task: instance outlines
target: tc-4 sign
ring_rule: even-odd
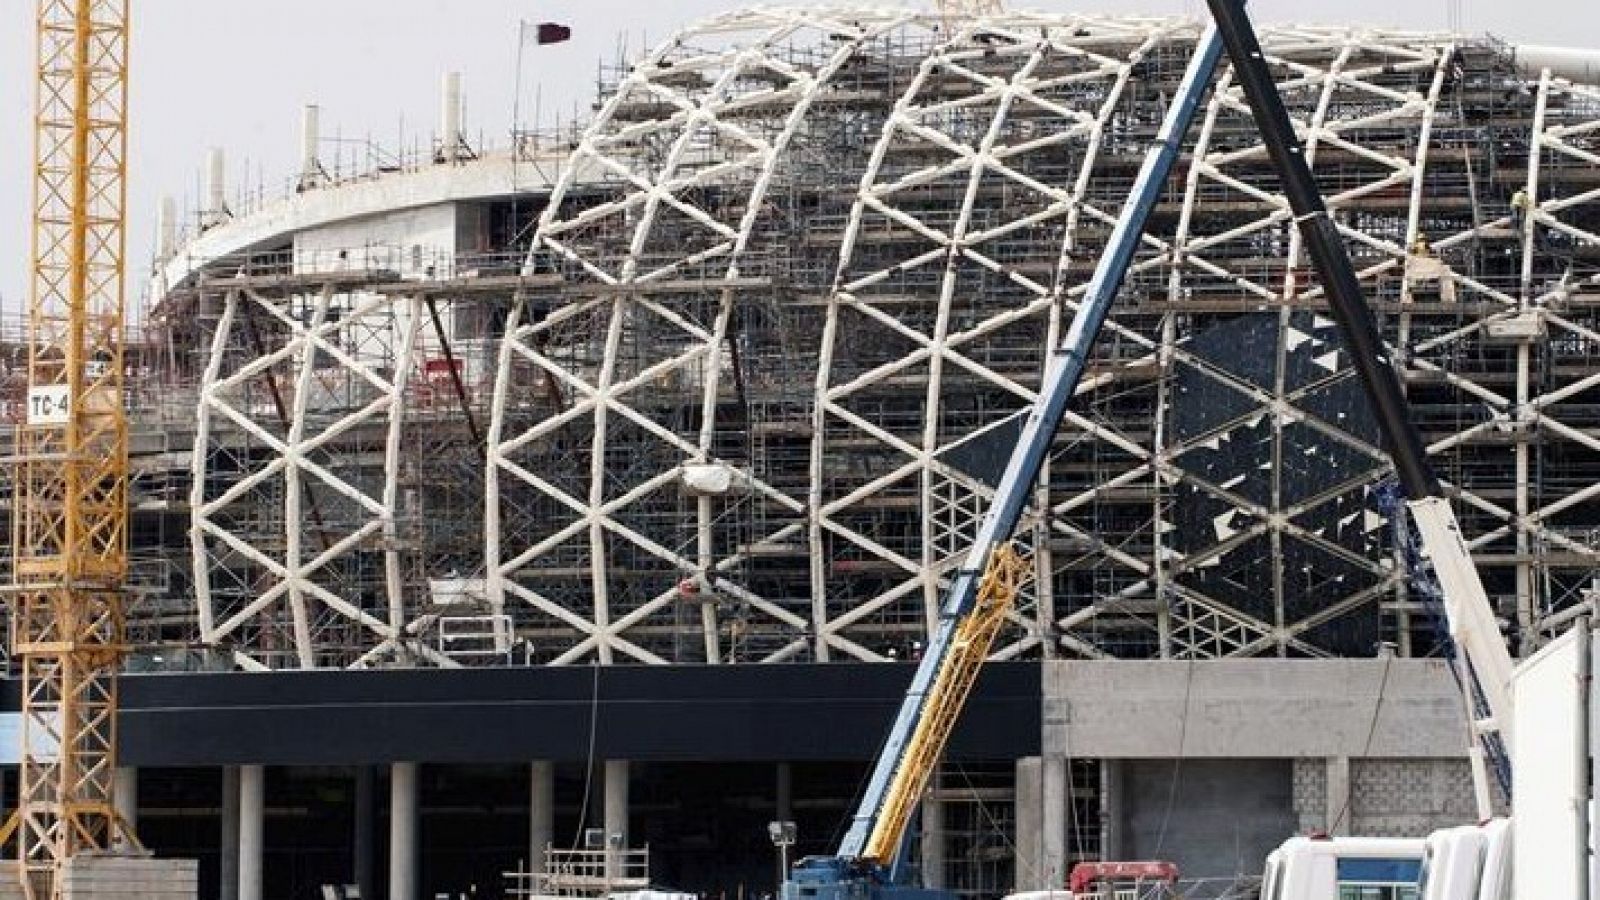
[[[66,424],[70,418],[70,387],[65,385],[49,385],[30,387],[27,396],[27,423],[31,425],[55,425]]]

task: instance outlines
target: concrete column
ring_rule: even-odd
[[[1066,758],[1063,754],[1045,755],[1041,761],[1042,808],[1041,815],[1041,866],[1046,888],[1056,888],[1065,884],[1066,870],[1067,805],[1071,788]]]
[[[552,762],[541,760],[530,763],[530,802],[528,870],[532,873],[543,872],[547,863],[546,852],[554,837],[554,766]]]
[[[1017,760],[1014,791],[1016,856],[1015,860],[1014,891],[1040,890],[1045,887],[1042,871],[1041,847],[1042,833],[1042,766],[1040,757],[1026,757]]]
[[[219,871],[220,877],[220,900],[239,900],[239,835],[240,813],[240,769],[235,766],[224,766],[221,772]]]
[[[620,878],[623,872],[621,851],[628,847],[629,791],[630,766],[627,760],[607,760],[604,764],[604,826],[607,851],[607,878]]]
[[[780,821],[793,821],[793,799],[792,764],[787,762],[779,762],[776,767],[775,798],[775,820]]]
[[[1351,793],[1351,759],[1347,756],[1326,757],[1326,807],[1325,818],[1327,831],[1331,835],[1349,835],[1351,831],[1351,821],[1353,817],[1353,811],[1350,807]]]
[[[945,873],[946,851],[944,819],[944,801],[931,794],[922,800],[920,836],[921,840],[922,882],[926,889],[943,889],[945,885]]]
[[[352,846],[352,860],[353,882],[358,888],[362,900],[376,900],[376,882],[374,876],[376,803],[377,799],[376,771],[369,764],[356,767],[353,804],[354,831]]]
[[[264,767],[259,765],[246,765],[238,768],[238,900],[263,900],[264,846],[265,805],[264,800]]]
[[[1101,762],[1101,829],[1102,857],[1107,860],[1121,860],[1129,858],[1126,847],[1124,763],[1120,760],[1106,759]]]
[[[128,834],[137,834],[138,818],[138,770],[132,767],[119,767],[116,771],[114,786],[113,806],[117,814],[122,821]],[[118,846],[128,847],[125,836],[118,841]]]
[[[389,900],[417,900],[417,856],[418,764],[414,762],[396,762],[391,765],[390,784]]]

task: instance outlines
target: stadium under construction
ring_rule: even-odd
[[[434,138],[394,154],[330,153],[314,106],[301,123],[302,164],[281,193],[231,190],[218,151],[196,210],[165,206],[141,329],[126,346],[131,514],[119,808],[157,855],[199,859],[201,895],[256,900],[359,888],[360,898],[552,893],[597,865],[608,885],[666,885],[725,899],[774,893],[781,872],[767,823],[794,822],[792,857],[831,849],[1038,390],[1045,358],[1067,327],[1201,33],[1196,20],[1006,12],[975,19],[869,6],[746,9],[688,26],[636,58],[605,67],[590,112],[563,131],[471,139],[458,76],[446,75]],[[1077,860],[1172,858],[1188,877],[1228,884],[1258,876],[1266,852],[1297,831],[1410,836],[1475,817],[1465,720],[1438,608],[1413,592],[1392,467],[1244,98],[1224,65],[1167,183],[1017,535],[1029,574],[928,794],[912,849],[928,882],[975,898],[1059,885]],[[1403,374],[1408,399],[1513,648],[1529,655],[1600,597],[1600,54],[1513,46],[1483,36],[1270,25],[1262,38],[1317,179]],[[2,372],[10,422],[20,418],[28,374],[12,336]]]

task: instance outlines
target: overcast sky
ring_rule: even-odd
[[[748,4],[733,0],[129,0],[133,11],[129,175],[130,299],[137,297],[151,249],[154,213],[161,195],[192,200],[207,146],[227,149],[229,182],[281,184],[297,163],[300,108],[308,102],[321,105],[323,138],[366,139],[393,146],[403,127],[410,140],[430,136],[437,118],[440,74],[449,69],[465,73],[468,134],[505,135],[509,130],[514,99],[518,19],[568,22],[575,33],[571,43],[528,50],[521,85],[523,120],[530,123],[537,88],[546,125],[592,97],[597,61],[614,58],[623,41],[634,50],[710,13]],[[25,293],[29,222],[33,0],[0,0],[0,296],[8,316],[20,308]],[[1454,0],[1466,30],[1531,43],[1600,45],[1600,2],[1589,0]],[[1306,21],[1443,28],[1449,20],[1452,0],[1254,0],[1250,7],[1260,22]],[[1012,0],[1010,7],[1159,14],[1201,12],[1201,0],[1040,0],[1032,5]]]

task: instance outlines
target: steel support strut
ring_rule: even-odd
[[[1492,716],[1476,724],[1482,734],[1498,731],[1505,746],[1510,746],[1510,678],[1513,662],[1448,500],[1430,464],[1421,434],[1411,420],[1399,376],[1385,346],[1376,320],[1364,299],[1357,274],[1314,180],[1301,143],[1280,96],[1242,0],[1206,0],[1285,193],[1297,225],[1323,285],[1347,351],[1376,414],[1425,552],[1438,577],[1452,639],[1464,651]]]
[[[1142,232],[1178,157],[1181,146],[1220,59],[1223,47],[1214,27],[1203,33],[1162,127],[1149,150],[1066,335],[1051,354],[1038,397],[1027,417],[976,539],[942,603],[939,620],[870,777],[867,788],[837,855],[841,859],[886,867],[893,858],[882,849],[900,846],[904,833],[883,834],[883,810],[903,791],[919,798],[930,772],[905,770],[907,750],[920,730],[930,727],[925,714],[928,700],[946,674],[960,623],[972,612],[984,574],[994,554],[1016,529],[1071,398],[1075,394],[1096,340],[1137,250]]]

